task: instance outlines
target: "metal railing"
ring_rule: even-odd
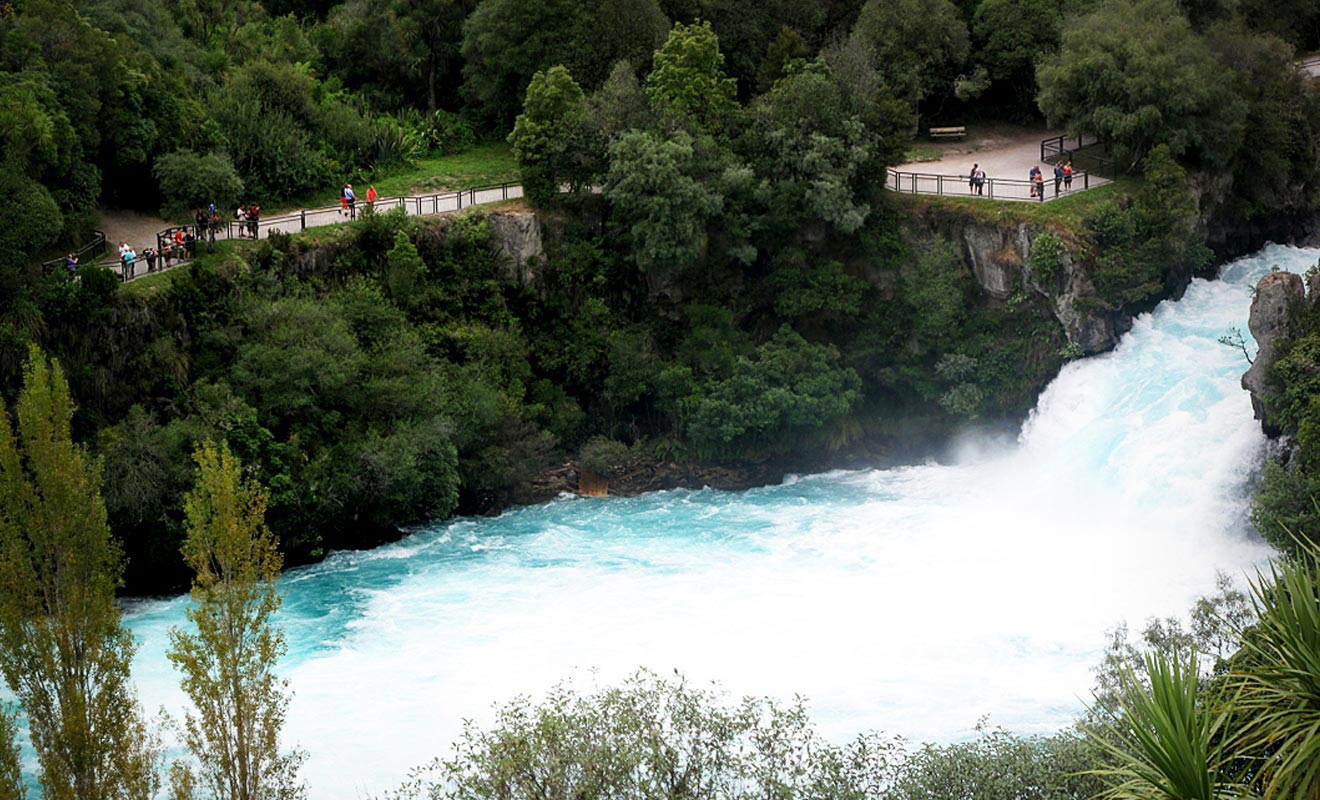
[[[311,227],[319,227],[356,219],[369,208],[377,213],[401,208],[407,216],[424,216],[456,211],[475,206],[523,197],[522,185],[509,182],[456,191],[416,196],[379,197],[372,205],[358,199],[348,213],[339,205],[300,210],[286,214],[260,217],[255,222],[251,220],[231,220],[224,224],[222,239],[261,239],[278,232],[287,233],[301,232]]]
[[[98,230],[93,232],[93,237],[89,242],[72,251],[80,264],[86,260],[94,263],[105,255],[108,249],[108,242],[104,232]],[[61,269],[66,267],[67,255],[43,262],[42,266],[43,270]]]
[[[339,206],[328,206],[269,216],[261,216],[256,220],[226,220],[204,226],[195,224],[167,228],[157,235],[157,267],[153,270],[140,253],[131,270],[123,270],[122,278],[126,281],[157,271],[188,263],[199,249],[212,247],[217,240],[260,240],[277,233],[298,233],[314,227],[320,227],[353,220],[370,210],[377,213],[401,208],[407,216],[425,216],[457,211],[471,207],[524,197],[522,184],[506,182],[462,190],[417,196],[380,197],[371,205],[359,199],[348,214]],[[118,261],[108,260],[102,266],[123,268]]]
[[[1075,166],[1083,167],[1086,171],[1112,179],[1117,175],[1117,163],[1103,153],[1105,149],[1102,141],[1096,136],[1089,134],[1081,134],[1073,137],[1063,135],[1043,139],[1040,144],[1040,161],[1053,164],[1064,158],[1073,161]]]
[[[899,193],[969,197],[998,200],[1036,202],[1044,202],[1109,182],[1085,172],[1075,173],[1071,186],[1061,184],[1055,193],[1053,176],[1049,174],[1042,185],[1044,192],[1043,198],[1035,196],[1033,182],[1025,179],[995,178],[987,176],[982,186],[976,186],[966,174],[958,175],[905,172],[889,169],[887,175],[886,188]]]

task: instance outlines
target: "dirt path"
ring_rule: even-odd
[[[968,176],[974,164],[979,164],[989,178],[1006,178],[1026,180],[1033,164],[1049,170],[1040,159],[1040,142],[1044,139],[1061,135],[1063,131],[1038,128],[1009,128],[1001,127],[984,134],[970,136],[963,142],[936,144],[944,153],[939,160],[906,163],[895,167],[896,171]]]
[[[138,212],[121,210],[101,210],[100,229],[105,233],[110,251],[110,260],[113,260],[120,242],[126,242],[139,252],[156,245],[156,235],[173,224],[159,217]]]

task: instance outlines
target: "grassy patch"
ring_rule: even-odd
[[[166,289],[182,276],[188,267],[184,266],[173,267],[167,270],[136,278],[120,287],[120,291],[126,294],[142,296],[152,296]]]
[[[935,145],[927,144],[913,144],[904,154],[903,159],[904,163],[917,163],[937,161],[941,160],[944,155],[944,149]]]
[[[168,289],[173,283],[185,276],[190,264],[201,263],[211,263],[216,265],[233,259],[240,248],[248,246],[247,242],[217,241],[214,253],[202,254],[188,264],[172,267],[170,269],[138,277],[122,285],[120,291],[128,294],[149,297]]]
[[[376,179],[375,186],[382,195],[419,195],[510,182],[517,182],[519,178],[511,147],[504,141],[479,146],[467,152],[455,155],[423,158],[409,167],[388,171]]]
[[[387,168],[373,179],[365,178],[353,181],[359,209],[365,205],[368,186],[374,185],[381,196],[423,195],[519,181],[519,175],[510,145],[503,141],[479,145],[468,151],[457,155],[423,157],[411,164]],[[340,187],[328,184],[324,190],[312,196],[296,199],[286,204],[263,206],[263,214],[270,217],[305,208],[321,208],[338,206],[340,201]]]
[[[1074,229],[1100,204],[1125,194],[1133,194],[1141,188],[1141,179],[1133,177],[1123,177],[1114,182],[1084,191],[1080,191],[1043,203],[1035,202],[980,199],[967,197],[897,194],[893,198],[901,207],[919,215],[928,208],[947,210],[956,209],[974,220],[991,223],[1026,221],[1059,225]]]

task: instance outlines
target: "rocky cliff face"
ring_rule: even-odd
[[[1294,304],[1305,300],[1305,291],[1301,276],[1288,272],[1273,272],[1264,276],[1257,284],[1250,311],[1249,329],[1259,346],[1259,351],[1252,365],[1241,380],[1242,387],[1250,392],[1255,418],[1261,421],[1267,435],[1276,436],[1280,433],[1278,426],[1269,419],[1265,401],[1269,393],[1268,372],[1272,361],[1274,344],[1278,338],[1289,336],[1290,310]]]
[[[497,266],[505,278],[524,285],[534,282],[545,259],[545,250],[540,221],[533,212],[520,211],[516,212],[497,212],[490,215],[491,241],[495,253]]]
[[[1320,211],[1313,209],[1298,209],[1292,212],[1282,212],[1266,217],[1248,218],[1233,204],[1226,201],[1233,196],[1234,182],[1232,175],[1223,172],[1190,173],[1191,187],[1197,199],[1200,210],[1199,228],[1206,243],[1219,259],[1226,260],[1254,252],[1272,242],[1289,242],[1309,246],[1320,245]]]
[[[1113,313],[1100,298],[1077,253],[1078,247],[1069,245],[1067,233],[1056,233],[1065,245],[1058,258],[1057,268],[1040,275],[1031,267],[1032,252],[1038,237],[1049,229],[1042,224],[1019,221],[987,222],[955,215],[941,216],[928,217],[911,236],[938,234],[959,244],[967,267],[987,296],[994,302],[1003,302],[1018,294],[1047,305],[1071,343],[1087,354],[1107,351],[1116,345],[1119,335],[1130,327],[1130,319]]]
[[[1070,341],[1087,354],[1109,350],[1116,344],[1118,333],[1113,316],[1104,308],[1089,277],[1069,248],[1060,253],[1057,272],[1040,276],[1030,267],[1033,245],[1046,228],[1022,223],[999,225],[969,222],[956,231],[968,265],[980,285],[991,297],[1002,300],[1020,290],[1046,301]]]

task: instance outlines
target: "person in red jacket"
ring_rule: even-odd
[[[374,204],[379,196],[377,191],[373,185],[370,185],[367,192],[366,197],[368,208],[375,210],[374,209]]]

